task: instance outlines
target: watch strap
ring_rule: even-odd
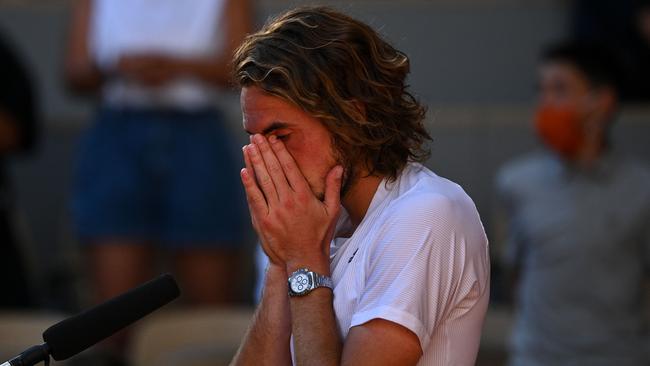
[[[322,275],[315,272],[310,272],[313,274],[314,284],[313,288],[312,290],[319,287],[326,287],[330,289],[333,289],[333,282],[331,278],[327,276]]]

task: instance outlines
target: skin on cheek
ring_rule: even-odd
[[[323,163],[318,163],[313,160],[309,162],[305,162],[304,164],[298,164],[302,171],[311,189],[314,194],[319,200],[323,201],[324,197],[325,185],[325,181],[327,173],[326,169],[323,167]]]

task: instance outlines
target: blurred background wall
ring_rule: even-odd
[[[494,249],[501,244],[494,236],[494,200],[493,181],[496,170],[505,161],[534,148],[537,143],[531,129],[530,118],[535,92],[536,64],[541,46],[568,35],[572,0],[409,0],[397,1],[357,0],[353,1],[323,1],[362,19],[376,28],[412,59],[411,90],[429,107],[428,127],[434,139],[429,165],[438,173],[460,183],[476,202]],[[45,306],[66,311],[74,308],[80,297],[80,255],[70,224],[68,201],[76,147],[80,132],[87,127],[91,108],[89,101],[70,96],[63,86],[62,63],[71,1],[58,0],[8,1],[0,1],[0,28],[11,38],[33,72],[40,97],[42,124],[40,147],[34,155],[12,160],[11,172],[16,190],[22,232],[28,243],[32,269],[42,294]],[[621,150],[650,162],[650,109],[641,105],[625,105],[613,138]],[[302,2],[279,0],[260,0],[255,2],[257,25],[261,24],[270,15]],[[229,126],[242,142],[246,137],[242,131],[237,94],[233,92],[223,103],[229,114]]]

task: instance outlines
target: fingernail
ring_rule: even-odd
[[[254,137],[254,141],[259,144],[260,143],[262,143],[264,139],[261,135],[257,134]]]
[[[277,137],[275,135],[271,135],[268,139],[271,143],[273,143],[277,142]]]

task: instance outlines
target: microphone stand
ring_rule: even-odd
[[[44,360],[44,366],[49,366],[50,362],[50,347],[45,343],[41,345],[32,346],[14,358],[0,365],[1,366],[33,366]]]

